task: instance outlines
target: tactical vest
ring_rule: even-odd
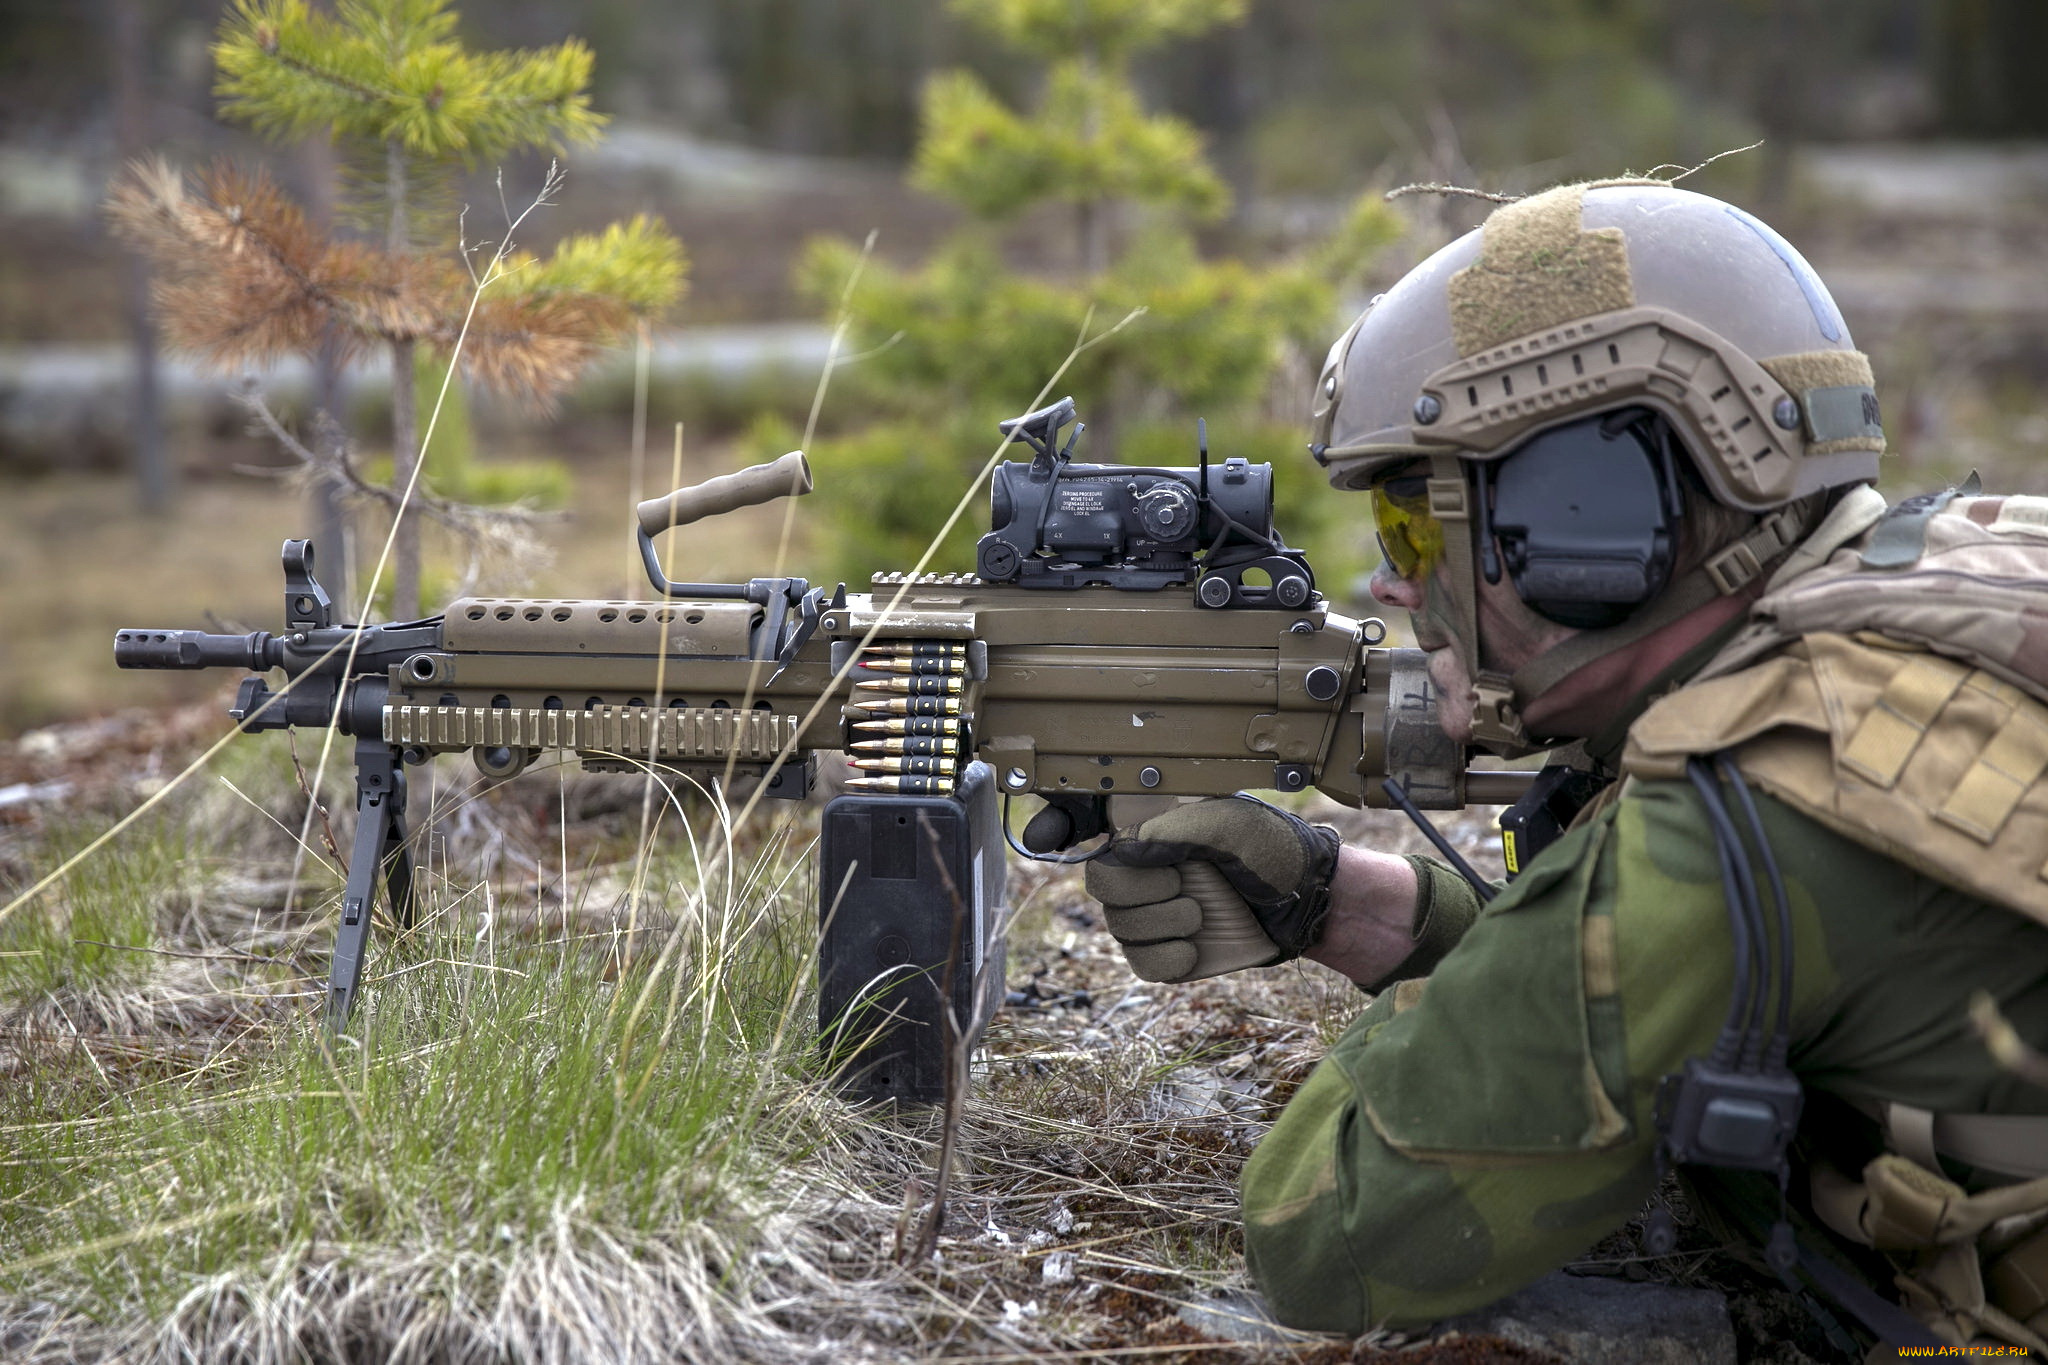
[[[1743,629],[1687,686],[1650,707],[1630,729],[1622,772],[1642,778],[1682,778],[1687,757],[1729,749],[1747,781],[1857,843],[1950,885],[2048,924],[2048,498],[1929,495],[1889,508],[1867,487],[1850,494],[1773,576]],[[2005,1341],[2048,1356],[2048,1117],[1934,1115],[1894,1104],[1877,1113],[1893,1151],[1871,1163],[1858,1179],[1819,1169],[1812,1180],[1815,1211],[1838,1233],[1891,1254],[1907,1308],[1953,1345]],[[1937,1154],[2012,1176],[2018,1182],[1970,1195],[1941,1173]]]

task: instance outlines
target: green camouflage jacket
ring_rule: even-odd
[[[1561,1265],[1636,1214],[1654,1187],[1652,1097],[1659,1078],[1709,1049],[1727,1009],[1732,985],[1731,937],[1713,840],[1697,794],[1686,782],[1632,780],[1619,799],[1554,845],[1493,901],[1431,975],[1385,990],[1342,1036],[1253,1155],[1242,1186],[1247,1246],[1252,1271],[1283,1323],[1335,1332],[1418,1324],[1481,1306]],[[1759,792],[1758,801],[1794,907],[1796,976],[1792,1064],[1810,1089],[1853,1101],[1890,1099],[1941,1112],[2048,1113],[2048,1096],[1997,1068],[1968,1023],[1966,1000],[1986,990],[2027,1038],[2048,1034],[2048,928],[1891,862]],[[1454,873],[1427,868],[1426,895],[1475,899]]]

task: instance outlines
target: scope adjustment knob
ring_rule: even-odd
[[[1183,484],[1176,481],[1158,483],[1136,498],[1134,510],[1139,527],[1147,538],[1160,542],[1173,542],[1186,540],[1196,532],[1197,510],[1195,494]]]
[[[983,579],[993,582],[1009,581],[1017,576],[1020,566],[1020,557],[1015,547],[1004,541],[991,539],[984,542],[980,550],[978,572]]]

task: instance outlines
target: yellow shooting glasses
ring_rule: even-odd
[[[1371,503],[1377,539],[1389,568],[1403,580],[1416,580],[1427,576],[1444,553],[1444,528],[1429,508],[1425,475],[1381,480],[1371,489]]]

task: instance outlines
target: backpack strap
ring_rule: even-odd
[[[1982,491],[1978,476],[1974,471],[1962,486],[1906,498],[1888,510],[1871,532],[1861,556],[1862,568],[1883,570],[1904,568],[1917,562],[1923,553],[1929,524],[1933,517],[1959,496],[1975,496]]]
[[[2048,1179],[2048,1115],[1940,1114],[1914,1106],[1888,1101],[1872,1106],[1888,1147],[1927,1170],[1940,1172],[1942,1158],[2015,1182]]]

